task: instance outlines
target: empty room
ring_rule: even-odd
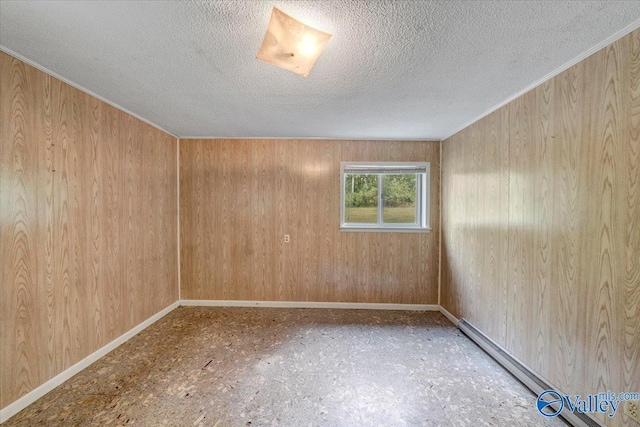
[[[0,0],[0,423],[4,426],[473,426],[640,426],[640,1],[189,0],[99,1]]]

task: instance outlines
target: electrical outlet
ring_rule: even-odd
[[[290,235],[286,234],[284,236],[284,241],[285,243],[289,243],[290,241]]]
[[[629,400],[624,402],[624,413],[632,419],[638,423],[640,423],[640,401],[637,401]]]

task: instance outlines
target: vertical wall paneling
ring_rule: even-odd
[[[444,141],[442,149],[442,304],[445,309],[472,322],[547,380],[567,393],[583,395],[605,391],[640,391],[640,33],[638,29]],[[597,416],[606,425],[634,425],[621,411],[613,418]],[[470,198],[463,207],[459,199],[468,198],[468,190],[462,183],[472,179],[477,182],[478,199]]]
[[[439,142],[426,142],[287,140],[180,140],[181,269],[182,299],[365,302],[424,304],[436,304],[438,296],[439,179]],[[431,161],[431,233],[340,232],[340,161]],[[284,234],[290,235],[290,243],[284,243]]]
[[[531,175],[533,180],[531,191],[533,206],[533,216],[532,220],[533,242],[531,257],[532,269],[529,283],[533,283],[529,299],[531,307],[529,319],[527,323],[539,325],[536,329],[530,330],[528,351],[531,356],[531,366],[539,372],[548,370],[549,358],[544,349],[546,344],[549,340],[550,330],[548,320],[550,316],[551,268],[551,232],[553,217],[553,207],[552,192],[554,187],[553,172],[551,167],[553,136],[553,104],[554,80],[550,80],[537,87],[532,93],[533,99],[532,111],[536,112],[532,121],[531,143],[534,154]]]
[[[578,230],[584,226],[583,220],[588,216],[586,212],[588,193],[588,170],[584,161],[587,157],[587,147],[575,141],[584,141],[588,132],[588,118],[583,113],[586,109],[587,102],[585,98],[584,63],[580,63],[555,78],[554,97],[553,165],[554,176],[553,199],[553,224],[557,231],[552,234],[552,254],[551,277],[554,284],[551,296],[550,324],[554,325],[555,333],[550,337],[551,347],[558,349],[551,357],[551,374],[558,386],[569,392],[578,392],[582,384],[583,360],[580,349],[585,345],[585,294],[582,290],[587,266],[582,254],[587,248],[585,235]]]
[[[177,192],[176,139],[4,53],[0,53],[0,272],[0,407],[5,407],[171,304],[177,300]]]
[[[625,205],[620,205],[628,177],[622,151],[623,146],[626,142],[626,121],[621,120],[625,95],[622,90],[623,79],[622,74],[624,65],[621,60],[625,57],[624,47],[626,43],[622,40],[600,51],[589,58],[587,70],[587,81],[592,82],[589,92],[591,98],[589,120],[591,130],[588,140],[588,161],[590,197],[588,201],[587,227],[590,232],[587,275],[591,286],[586,289],[587,298],[586,339],[593,347],[588,371],[584,373],[585,385],[592,389],[604,389],[610,385],[614,375],[618,375],[620,371],[620,353],[617,288],[619,282],[617,275],[625,256],[620,250],[619,242],[624,242],[619,214],[625,211]]]
[[[628,53],[629,57],[627,78],[629,79],[628,106],[626,110],[626,117],[628,128],[628,143],[623,161],[626,161],[627,173],[629,180],[626,191],[626,205],[624,210],[626,214],[625,229],[624,235],[626,236],[625,249],[624,287],[621,288],[621,301],[623,305],[623,316],[621,320],[623,329],[623,359],[620,382],[624,385],[629,384],[632,390],[640,390],[640,347],[638,343],[640,335],[640,292],[639,288],[640,278],[640,225],[640,163],[640,32],[636,31],[629,38]]]

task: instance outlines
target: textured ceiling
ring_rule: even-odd
[[[554,1],[367,1],[345,0],[323,1],[193,1],[121,2],[0,1],[0,43],[4,49],[20,55],[181,137],[308,137],[394,139],[441,139],[470,121],[640,19],[640,1]],[[304,78],[255,59],[273,6],[333,36],[308,78]]]

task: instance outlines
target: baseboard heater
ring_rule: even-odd
[[[495,360],[505,368],[526,386],[537,395],[543,391],[552,389],[561,391],[540,377],[525,365],[520,362],[512,356],[500,346],[463,318],[459,320],[458,327],[461,331],[477,344]],[[566,422],[575,427],[605,427],[601,423],[588,415],[583,413],[572,412],[565,406],[560,415]]]

